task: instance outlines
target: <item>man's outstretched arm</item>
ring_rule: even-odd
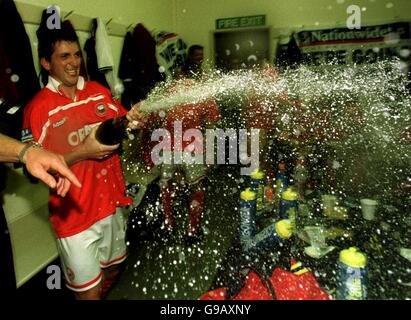
[[[62,156],[32,145],[27,145],[4,135],[0,134],[0,162],[23,162],[30,174],[41,180],[50,187],[56,190],[59,195],[64,196],[68,191],[72,182],[76,187],[81,187],[81,184],[76,177],[67,166]]]

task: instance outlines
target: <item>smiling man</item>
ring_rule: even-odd
[[[42,38],[39,44],[39,55],[41,67],[49,73],[48,84],[36,95],[25,109],[24,119],[23,142],[36,141],[45,148],[63,155],[67,163],[82,183],[83,189],[71,188],[66,197],[62,198],[51,191],[49,201],[50,219],[57,238],[57,244],[68,288],[74,291],[77,299],[100,299],[104,294],[104,289],[112,282],[119,270],[119,264],[124,261],[127,255],[124,237],[125,229],[121,207],[129,205],[133,201],[125,195],[125,188],[119,155],[115,152],[119,145],[111,146],[102,145],[95,138],[96,129],[100,123],[112,118],[126,115],[130,122],[129,126],[135,128],[144,123],[143,115],[136,108],[132,108],[128,113],[118,102],[112,99],[110,91],[96,82],[87,81],[80,76],[81,54],[77,36],[74,30],[63,23],[61,29],[48,30],[47,37]]]

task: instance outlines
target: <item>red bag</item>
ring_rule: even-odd
[[[325,290],[320,287],[314,275],[306,269],[302,272],[291,272],[281,268],[276,268],[273,272],[269,279],[265,279],[262,275],[252,268],[251,268],[245,279],[243,287],[231,300],[271,300],[275,299],[282,300],[331,300],[332,298]],[[219,288],[208,292],[201,296],[199,300],[226,300],[227,294],[227,288]]]
[[[270,278],[270,281],[275,289],[276,296],[278,300],[331,300],[332,298],[324,289],[320,287],[314,275],[309,271],[299,275],[280,268],[276,268]]]

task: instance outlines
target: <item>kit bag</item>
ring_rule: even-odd
[[[265,276],[255,268],[251,266],[246,266],[241,268],[239,274],[238,279],[235,279],[227,288],[218,288],[207,292],[200,297],[200,300],[330,300],[333,298],[322,288],[321,288],[312,272],[305,268],[301,268],[301,264],[296,267],[292,267],[290,271],[283,268],[275,268],[270,277]]]

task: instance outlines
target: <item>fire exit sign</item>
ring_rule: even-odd
[[[265,15],[257,15],[255,16],[251,16],[237,17],[218,19],[216,21],[216,29],[221,29],[240,28],[249,27],[264,26],[265,24]]]

